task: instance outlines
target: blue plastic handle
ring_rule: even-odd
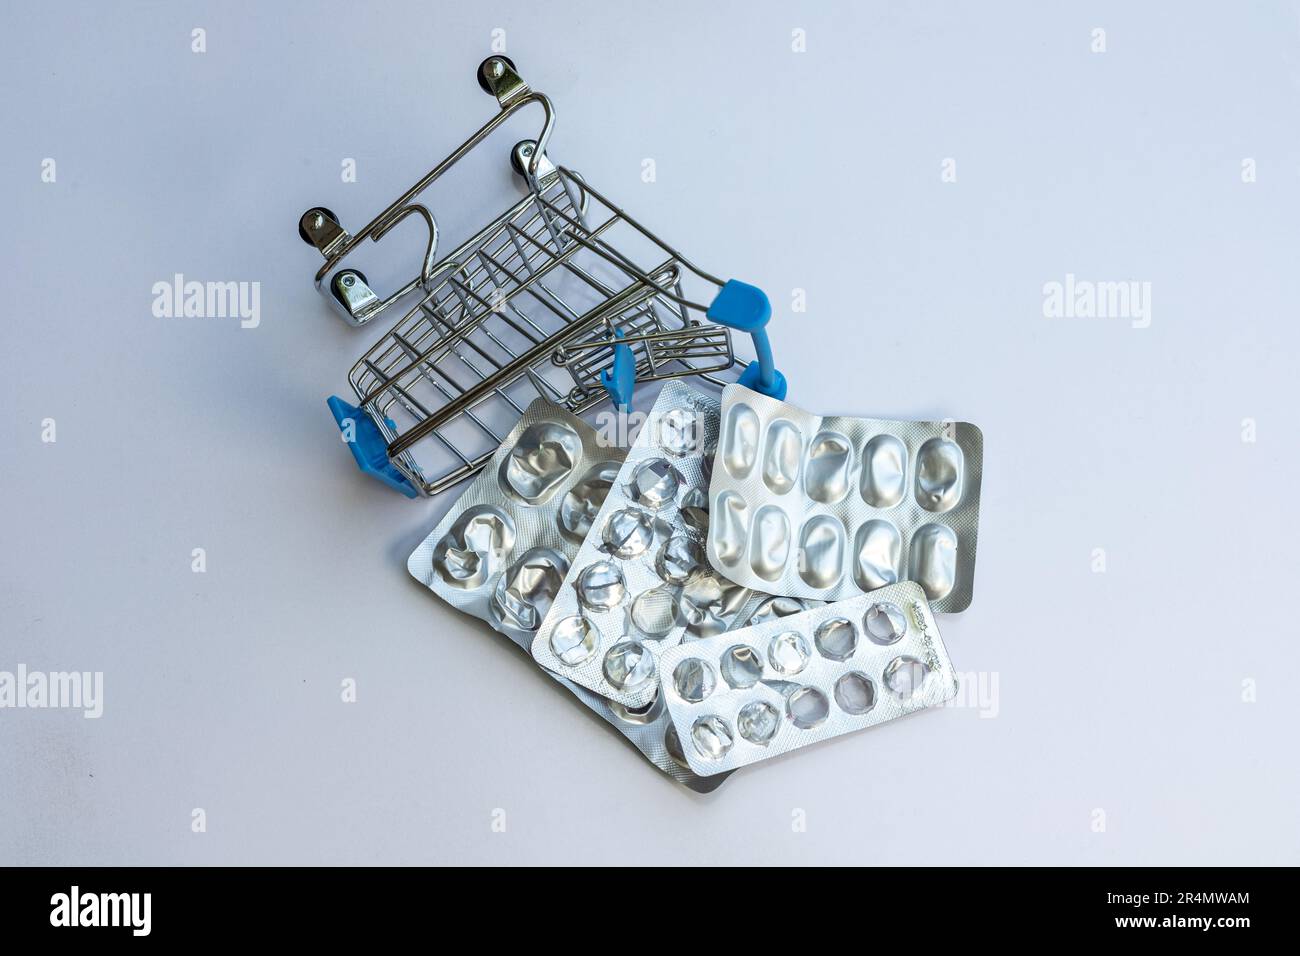
[[[716,323],[751,335],[757,359],[749,364],[739,378],[739,383],[753,390],[780,400],[786,397],[787,385],[785,377],[775,366],[766,326],[771,316],[771,307],[767,295],[758,287],[734,279],[726,282],[712,302],[706,314],[708,319]]]
[[[360,470],[374,477],[410,498],[417,498],[418,491],[405,476],[392,463],[387,454],[387,442],[378,427],[368,414],[336,396],[332,396],[326,401],[341,432],[346,433],[350,423],[353,438],[346,442]],[[389,419],[389,427],[395,427]]]

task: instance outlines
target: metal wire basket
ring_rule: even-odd
[[[771,311],[766,296],[756,287],[706,273],[606,199],[573,170],[551,164],[544,151],[555,115],[546,97],[527,88],[506,57],[491,57],[478,68],[482,86],[497,97],[501,112],[356,236],[348,236],[322,206],[306,212],[299,230],[328,260],[316,279],[353,324],[364,324],[407,293],[416,293],[415,305],[359,359],[348,375],[357,403],[331,398],[329,404],[360,467],[408,495],[433,495],[479,470],[537,393],[577,413],[609,397],[620,407],[629,405],[635,383],[696,374],[720,383],[731,369],[744,365],[738,380],[768,394],[784,396],[785,381],[774,365],[765,330]],[[515,144],[510,163],[528,185],[528,194],[446,256],[434,262],[437,232],[432,215],[414,197],[518,108],[534,101],[542,106],[546,118],[539,138]],[[358,271],[339,265],[365,236],[377,239],[410,214],[429,223],[430,241],[419,274],[386,297],[376,294]],[[752,334],[757,359],[745,365],[733,353],[732,329]]]

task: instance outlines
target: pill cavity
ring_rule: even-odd
[[[594,563],[583,570],[579,576],[575,587],[579,601],[585,606],[594,610],[606,610],[617,606],[622,603],[626,593],[626,587],[623,575],[618,566],[610,561],[602,560]]]
[[[893,644],[900,640],[907,632],[907,622],[905,614],[901,608],[892,602],[876,602],[865,612],[863,623],[864,629],[869,637],[874,643],[885,646]]]
[[[706,488],[698,487],[683,489],[678,502],[678,512],[684,524],[689,528],[702,534],[707,532],[709,524],[709,509],[708,494]]]
[[[525,631],[535,631],[540,625],[560,589],[569,565],[567,559],[556,551],[545,548],[534,548],[525,553],[498,581],[488,608],[494,623]]]
[[[723,431],[723,443],[722,456],[724,467],[733,478],[740,479],[747,477],[754,465],[757,455],[760,426],[758,415],[746,403],[737,403],[729,409]]]
[[[477,588],[501,571],[515,540],[515,526],[509,515],[496,506],[480,505],[468,509],[460,516],[434,548],[432,563],[436,573],[450,586],[463,589]]]
[[[755,516],[750,551],[750,565],[755,574],[767,581],[773,581],[781,576],[789,556],[791,540],[789,520],[784,510],[774,505],[766,505],[758,510]]]
[[[802,454],[802,439],[798,430],[789,421],[778,419],[770,424],[767,430],[763,460],[762,478],[766,486],[775,494],[784,494],[797,484]]]
[[[798,566],[800,577],[809,586],[820,589],[835,586],[842,574],[845,540],[844,528],[839,519],[828,515],[818,515],[808,520],[801,530],[798,557]]]
[[[737,729],[741,737],[751,743],[763,746],[770,742],[778,730],[781,718],[780,712],[772,705],[765,701],[756,701],[743,706],[737,717]]]
[[[652,458],[641,462],[634,469],[628,483],[627,493],[632,500],[650,509],[657,510],[674,500],[682,483],[682,476],[665,458]]]
[[[886,667],[883,677],[886,687],[895,694],[905,699],[921,692],[930,669],[918,659],[908,656],[901,656],[891,661]]]
[[[657,574],[667,583],[675,585],[684,584],[693,572],[704,564],[705,559],[699,544],[695,539],[683,534],[676,534],[669,537],[664,543],[656,557],[655,565]]]
[[[720,759],[733,747],[734,739],[731,727],[724,718],[714,715],[709,715],[697,719],[692,726],[691,735],[695,750],[707,759]]]
[[[898,582],[902,540],[898,527],[884,519],[874,519],[864,523],[858,531],[855,546],[854,581],[865,592]]]
[[[568,477],[582,453],[581,439],[572,428],[564,424],[553,422],[539,422],[526,427],[500,467],[501,484],[513,496],[529,504],[539,504],[548,500],[558,486]]]
[[[909,565],[909,578],[922,586],[928,600],[933,601],[944,597],[952,591],[956,582],[957,538],[956,533],[946,525],[931,523],[920,528],[912,538]]]
[[[712,693],[716,685],[716,674],[713,667],[709,662],[696,658],[688,658],[678,663],[674,669],[672,677],[674,689],[680,698],[691,703],[701,702]]]
[[[915,496],[918,503],[928,511],[939,513],[945,512],[956,506],[961,498],[963,474],[963,454],[959,446],[949,439],[935,437],[925,442],[918,451],[917,460]]]
[[[651,546],[654,536],[653,520],[650,514],[638,508],[624,508],[613,513],[606,524],[603,534],[604,549],[613,556],[625,560],[642,554]]]
[[[834,696],[837,706],[846,713],[853,715],[861,715],[871,710],[875,702],[875,690],[873,682],[865,675],[859,672],[851,672],[840,676],[834,687]]]
[[[768,652],[768,662],[774,670],[785,675],[797,674],[804,669],[810,657],[810,652],[807,642],[799,632],[789,631],[772,637]]]
[[[552,652],[566,666],[575,666],[583,663],[591,658],[595,652],[598,641],[598,635],[595,629],[587,619],[579,615],[562,618],[553,629],[549,639],[549,645]]]
[[[747,689],[753,686],[761,679],[763,671],[763,662],[757,650],[749,645],[739,644],[727,649],[721,657],[720,669],[724,681],[733,689]]]
[[[872,438],[864,448],[861,481],[861,493],[865,502],[875,508],[889,508],[899,504],[905,493],[907,451],[901,440],[890,434],[879,434]]]
[[[812,729],[823,723],[829,714],[829,702],[826,696],[817,688],[805,686],[794,690],[787,698],[787,714],[792,723],[801,729]]]
[[[607,681],[617,689],[630,691],[646,685],[655,675],[655,660],[650,648],[638,641],[631,640],[618,642],[606,653],[603,663],[603,672]]]
[[[669,410],[658,420],[658,444],[671,455],[679,456],[702,450],[704,433],[702,421],[691,409],[675,408]]]
[[[740,560],[749,537],[749,509],[745,501],[736,492],[724,492],[717,501],[717,513],[712,522],[712,540],[717,558],[725,565],[734,565]]]
[[[818,626],[814,634],[814,642],[820,655],[830,660],[843,661],[851,657],[856,650],[858,640],[856,630],[851,622],[842,618],[837,618],[826,621]]]
[[[666,586],[657,586],[644,591],[634,599],[631,609],[631,618],[634,625],[645,637],[660,638],[668,634],[677,622],[677,601],[673,590]]]
[[[618,474],[620,466],[618,462],[603,462],[590,469],[577,484],[572,487],[562,499],[557,519],[560,530],[564,537],[570,541],[579,544],[586,538]]]
[[[850,471],[852,463],[851,447],[847,438],[841,434],[830,432],[821,432],[811,441],[808,451],[804,482],[807,495],[815,501],[827,504],[839,502],[847,495],[850,485]]]

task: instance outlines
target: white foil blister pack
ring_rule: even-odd
[[[682,641],[706,637],[726,631],[753,596],[750,590],[732,583],[708,566],[703,545],[709,521],[707,488],[719,421],[717,400],[675,381],[666,382],[595,521],[531,646],[533,655],[540,665],[625,707],[640,708],[654,700],[658,689],[656,662],[660,653]]]
[[[920,584],[935,612],[958,612],[970,605],[973,591],[983,450],[980,428],[965,422],[908,422],[835,416],[817,416],[735,384],[723,390],[721,427],[709,494],[712,519],[707,544],[708,561],[729,579],[750,588],[788,596],[839,601],[906,579]]]
[[[670,648],[659,657],[661,693],[690,768],[700,777],[724,773],[819,741],[869,727],[948,700],[957,693],[957,678],[920,585],[905,581],[843,601]]]
[[[592,426],[545,399],[535,399],[483,470],[408,560],[409,573],[455,608],[484,620],[526,650],[615,479],[626,451],[602,445]],[[657,767],[691,789],[705,793],[719,787],[726,777],[698,778],[688,767],[661,700],[639,709],[624,708],[566,679],[547,672],[628,739]]]

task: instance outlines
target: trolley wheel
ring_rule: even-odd
[[[527,178],[527,168],[526,161],[530,160],[537,145],[535,140],[525,139],[515,144],[510,153],[510,163],[515,174],[525,179]],[[524,148],[528,148],[525,155]]]
[[[509,57],[502,55],[494,55],[482,61],[479,66],[477,72],[478,83],[483,91],[491,96],[492,90],[487,79],[486,70],[489,63],[493,60],[500,60],[507,64],[511,70],[516,70],[515,64]]]
[[[331,283],[331,292],[338,302],[346,307],[347,304],[338,287],[339,278],[344,275],[351,274],[356,276],[361,282],[367,286],[369,285],[368,280],[363,272],[358,269],[352,268],[338,274]]]
[[[300,238],[308,245],[315,245],[307,233],[302,223],[308,214],[315,212],[323,213],[331,218],[336,222],[339,221],[337,215],[329,209],[325,207],[314,207],[306,212],[300,219],[298,230]]]

